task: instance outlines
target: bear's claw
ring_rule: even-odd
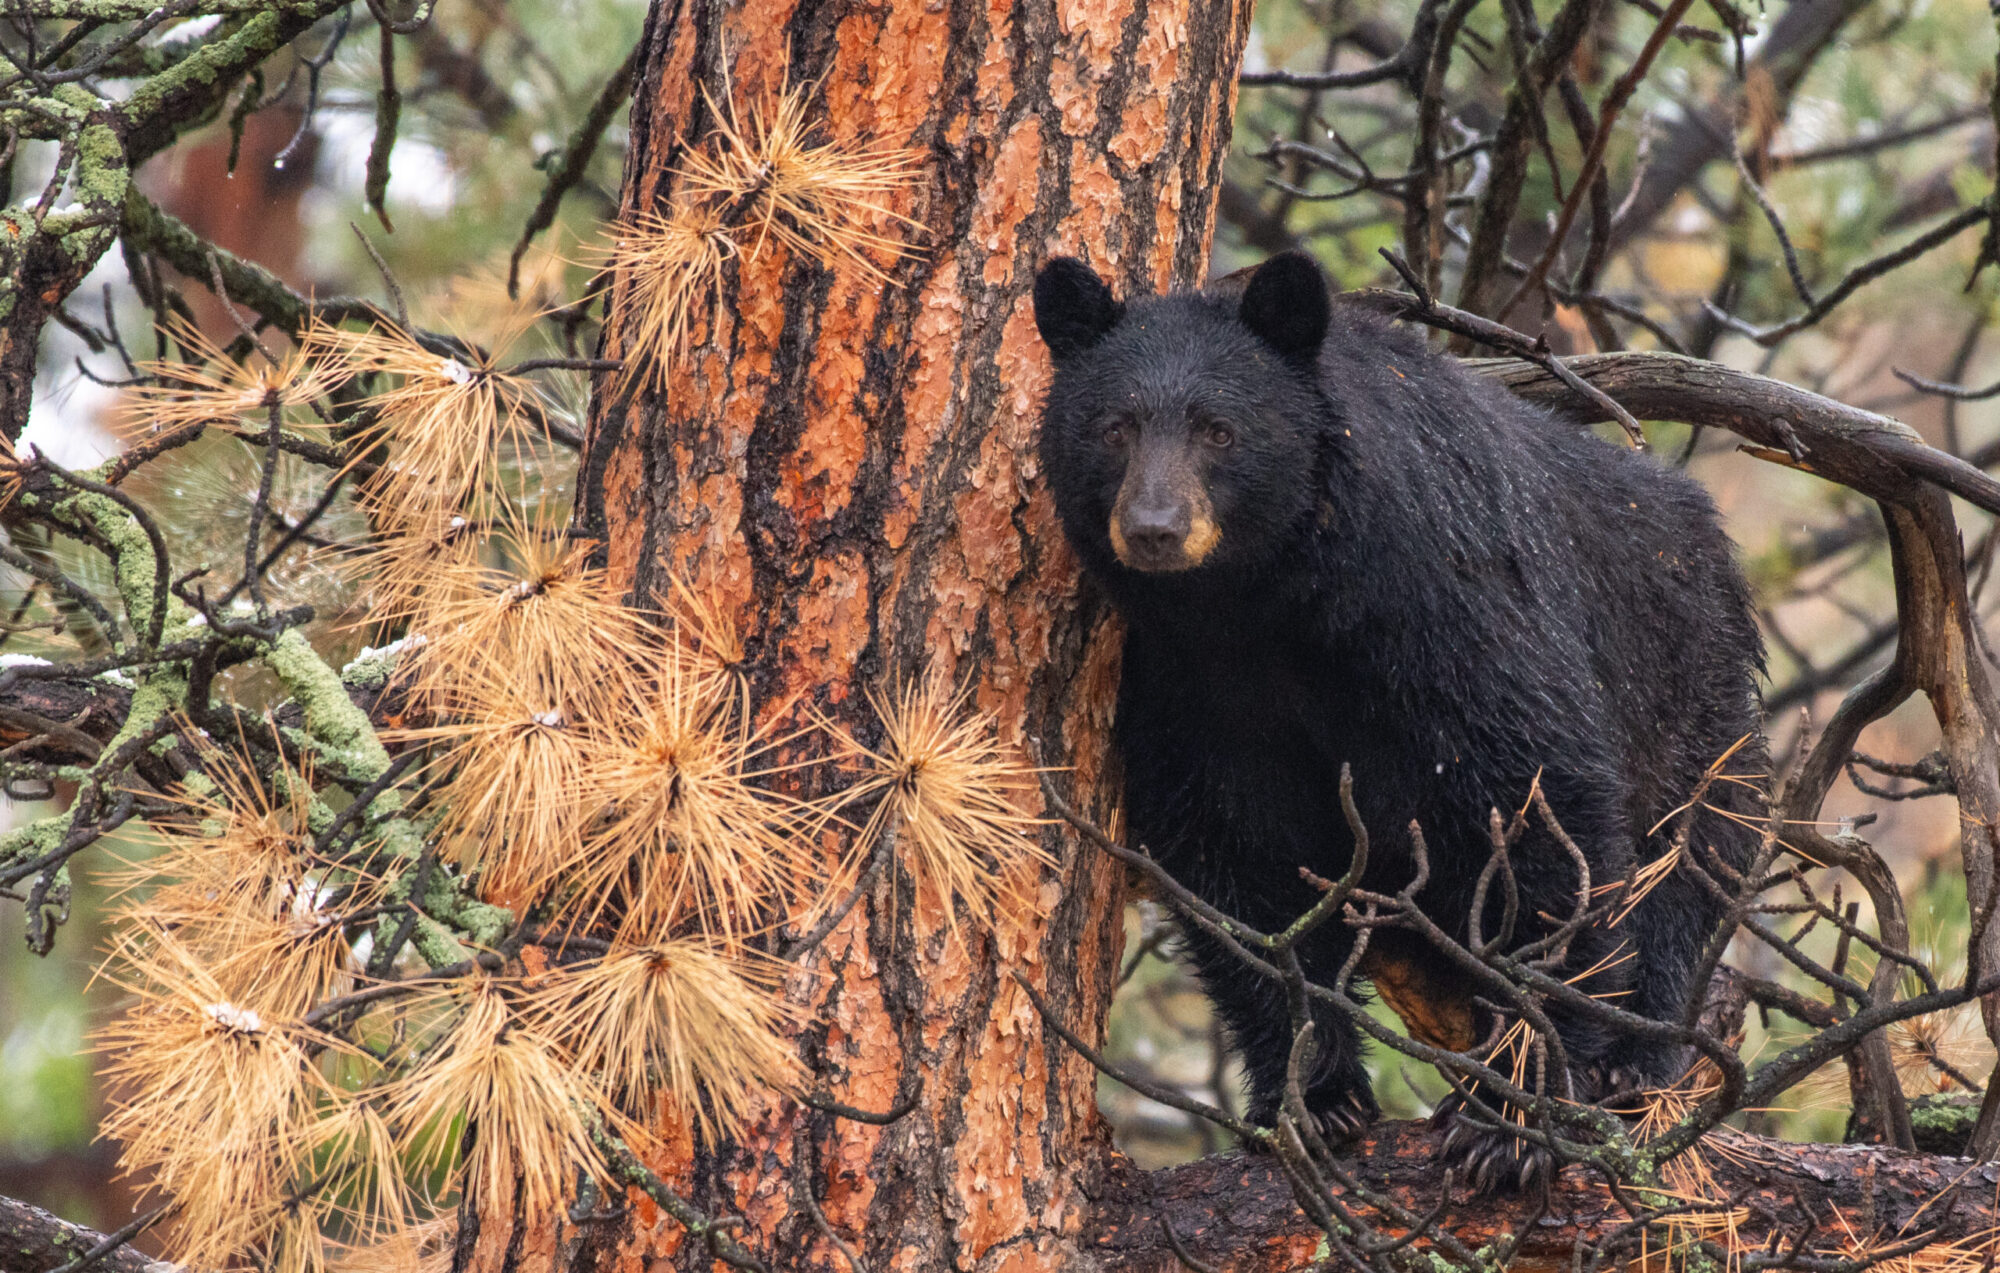
[[[1447,1133],[1439,1150],[1440,1161],[1452,1170],[1456,1180],[1476,1194],[1527,1193],[1552,1181],[1561,1164],[1549,1149],[1514,1131],[1483,1124],[1465,1112],[1465,1099],[1454,1094],[1441,1103],[1431,1116],[1430,1128]]]
[[[1331,1142],[1344,1142],[1360,1139],[1379,1116],[1379,1110],[1372,1100],[1356,1092],[1348,1092],[1330,1106],[1309,1108],[1309,1113],[1314,1117],[1323,1138]]]
[[[1600,1065],[1588,1068],[1581,1076],[1582,1099],[1623,1114],[1640,1104],[1642,1095],[1665,1085],[1631,1065]]]
[[[1379,1117],[1380,1112],[1366,1089],[1340,1093],[1324,1104],[1312,1103],[1307,1108],[1322,1138],[1331,1144],[1342,1144],[1358,1140]],[[1276,1107],[1252,1109],[1247,1120],[1264,1128],[1276,1126],[1279,1112]]]

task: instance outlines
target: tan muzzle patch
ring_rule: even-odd
[[[1156,573],[1181,571],[1194,568],[1206,560],[1220,543],[1221,535],[1208,494],[1197,477],[1190,475],[1172,486],[1172,494],[1188,508],[1189,527],[1177,546],[1178,552],[1171,558],[1143,557],[1135,553],[1123,527],[1126,492],[1122,492],[1109,520],[1108,537],[1118,561],[1133,569]]]

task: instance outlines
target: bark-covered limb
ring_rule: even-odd
[[[133,167],[172,144],[183,132],[205,120],[219,106],[240,77],[323,18],[345,7],[351,0],[275,0],[255,6],[259,9],[228,37],[205,45],[166,72],[148,79],[116,107],[117,128]]]
[[[8,758],[47,763],[91,763],[116,731],[130,709],[131,689],[106,680],[80,677],[70,681],[20,681],[0,691],[0,746],[8,749]]]
[[[127,189],[123,209],[123,233],[131,245],[160,258],[182,274],[212,286],[212,278],[219,273],[230,299],[247,307],[289,334],[296,334],[315,313],[331,323],[353,318],[387,318],[372,302],[354,298],[334,298],[317,303],[300,294],[263,266],[216,247],[133,188]]]
[[[112,244],[131,169],[127,153],[102,104],[75,86],[58,85],[42,103],[47,117],[63,124],[56,167],[39,205],[17,205],[0,211],[0,355],[0,434],[17,441],[28,420],[42,327]],[[55,211],[47,204],[65,184],[74,191],[74,205]]]
[[[1928,445],[1915,430],[1900,422],[1781,382],[1714,363],[1672,354],[1631,352],[1565,358],[1566,368],[1613,398],[1635,416],[1727,429],[1773,454],[1800,456],[1794,466],[1880,499],[1908,501],[1918,481],[1927,481],[1987,511],[2000,513],[2000,482],[1964,461]],[[1601,409],[1542,368],[1515,359],[1472,360],[1472,368],[1499,381],[1515,393],[1591,423],[1606,418]],[[1413,297],[1400,298],[1416,318],[1419,302]],[[1367,293],[1371,304],[1377,296],[1398,294]]]
[[[54,1273],[105,1242],[105,1235],[67,1221],[22,1201],[0,1197],[0,1269],[7,1273]],[[125,1245],[101,1255],[91,1266],[95,1273],[147,1273],[158,1266],[153,1258]]]
[[[1967,966],[1976,980],[2000,965],[2000,830],[2000,704],[1972,629],[1962,553],[1946,490],[1989,511],[2000,511],[2000,483],[1968,464],[1929,446],[1907,425],[1787,385],[1713,364],[1666,354],[1614,354],[1569,359],[1568,367],[1642,417],[1726,428],[1761,446],[1767,456],[1844,484],[1879,501],[1888,528],[1897,585],[1898,646],[1896,659],[1879,689],[1885,697],[1924,692],[1942,730],[1945,754],[1961,809],[1961,845],[1972,917]],[[1550,402],[1587,419],[1601,415],[1595,403],[1561,384],[1543,368],[1509,361],[1477,364],[1519,394]],[[2000,1097],[1989,1095],[1971,1147],[1983,1161],[2000,1157]],[[1811,767],[1826,774],[1819,796],[1851,752],[1849,739],[1835,742]],[[2000,995],[1981,1004],[1989,1036],[2000,1037]],[[1816,796],[1783,809],[1790,818],[1813,819],[1819,802]]]
[[[0,750],[28,744],[5,758],[12,760],[54,764],[89,763],[118,731],[129,713],[133,690],[128,686],[104,677],[81,672],[50,678],[12,678],[0,683]],[[408,724],[406,698],[397,688],[359,679],[344,681],[350,702],[380,724],[396,719]],[[294,701],[276,708],[275,719],[280,728],[298,728],[304,724],[304,709]]]
[[[1460,308],[1483,313],[1497,264],[1504,253],[1526,183],[1536,129],[1542,115],[1544,97],[1593,26],[1604,5],[1593,0],[1565,0],[1509,88],[1504,116],[1493,140],[1491,173],[1472,218],[1471,238],[1457,295]]]
[[[159,7],[155,0],[27,0],[23,7],[28,15],[52,20],[84,20],[108,23],[142,20]],[[267,12],[299,15],[319,12],[325,7],[311,0],[203,0],[190,11],[196,15],[253,14]]]
[[[1717,1199],[1740,1198],[1744,1247],[1759,1247],[1774,1233],[1786,1239],[1813,1226],[1821,1236],[1806,1245],[1840,1249],[1844,1234],[1885,1242],[1930,1231],[1936,1244],[1990,1235],[1993,1225],[1992,1204],[2000,1166],[1874,1147],[1796,1144],[1729,1132],[1729,1154],[1708,1153]],[[1128,1273],[1182,1273],[1161,1225],[1170,1223],[1189,1254],[1235,1273],[1274,1273],[1306,1266],[1323,1235],[1298,1209],[1279,1163],[1273,1157],[1230,1153],[1156,1172],[1140,1171],[1121,1157],[1105,1176],[1088,1232],[1091,1250],[1106,1268]],[[1517,1273],[1568,1270],[1577,1244],[1603,1240],[1631,1219],[1606,1188],[1580,1168],[1561,1172],[1546,1215],[1530,1229],[1512,1269]],[[1437,1201],[1439,1175],[1435,1152],[1441,1138],[1419,1122],[1382,1123],[1337,1161],[1361,1184],[1422,1215]],[[1439,1225],[1476,1249],[1518,1232],[1535,1203],[1519,1198],[1470,1199],[1457,1192]]]

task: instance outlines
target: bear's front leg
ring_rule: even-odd
[[[1282,984],[1257,972],[1205,934],[1193,930],[1185,942],[1203,984],[1242,1059],[1250,1086],[1249,1122],[1273,1127],[1284,1104],[1288,1065],[1295,1038]],[[1316,1057],[1301,1081],[1303,1103],[1324,1137],[1337,1142],[1355,1139],[1379,1117],[1357,1030],[1338,1008],[1316,1002],[1311,1008]],[[1310,980],[1330,953],[1321,949],[1305,968]]]

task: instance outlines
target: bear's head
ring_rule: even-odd
[[[1252,569],[1273,557],[1312,515],[1326,401],[1318,388],[1317,359],[1331,319],[1328,286],[1317,264],[1301,253],[1284,253],[1257,269],[1239,294],[1188,294],[1118,300],[1104,281],[1080,260],[1056,257],[1038,273],[1034,294],[1036,322],[1056,368],[1045,406],[1040,449],[1067,535],[1092,569],[1114,575],[1128,570],[1149,575]]]

